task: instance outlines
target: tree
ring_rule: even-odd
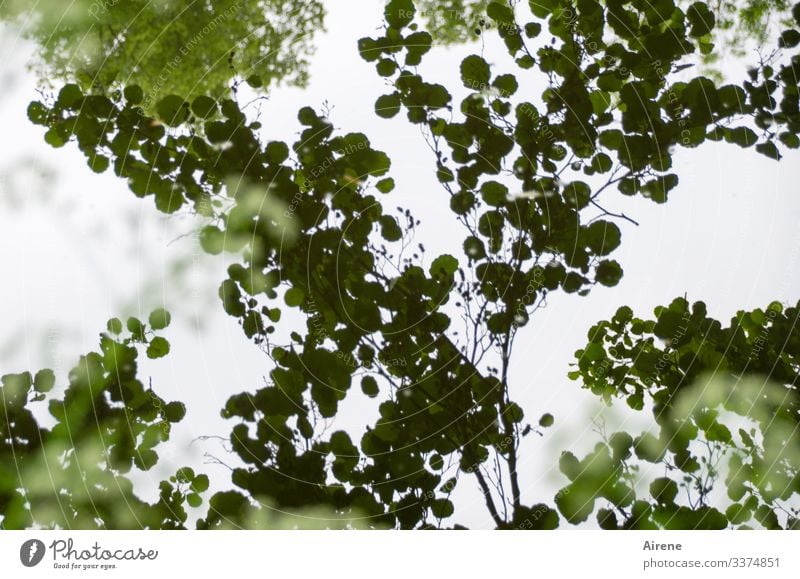
[[[316,506],[371,527],[437,528],[451,524],[454,489],[469,479],[479,488],[496,528],[551,528],[588,519],[599,497],[626,514],[620,522],[610,507],[597,512],[601,526],[721,527],[749,521],[740,510],[709,511],[706,475],[699,491],[703,499],[677,503],[677,483],[668,477],[653,483],[653,502],[633,499],[631,448],[640,460],[669,465],[694,460],[694,447],[669,445],[668,451],[648,455],[640,438],[616,434],[582,462],[565,453],[561,469],[572,483],[554,499],[523,497],[518,466],[521,438],[554,421],[544,408],[523,408],[515,402],[508,370],[516,337],[553,293],[585,295],[598,284],[613,288],[624,272],[611,255],[623,238],[618,222],[634,220],[606,209],[613,191],[663,204],[680,180],[673,170],[672,149],[723,140],[778,160],[782,149],[800,147],[797,75],[800,7],[795,5],[793,27],[781,35],[783,51],[750,70],[747,81],[721,86],[702,76],[681,83],[672,73],[711,44],[716,18],[707,4],[699,1],[684,9],[673,2],[530,2],[530,12],[500,1],[486,6],[487,33],[500,35],[508,55],[467,54],[459,67],[465,96],[457,105],[449,88],[424,78],[417,68],[434,43],[431,33],[420,29],[413,0],[390,0],[382,34],[359,41],[359,52],[392,87],[375,101],[375,114],[388,118],[403,113],[418,126],[436,158],[438,180],[464,236],[461,255],[442,254],[426,261],[424,246],[406,251],[420,222],[408,210],[388,211],[380,197],[394,189],[390,159],[360,133],[338,134],[327,117],[305,106],[297,114],[303,130],[295,144],[261,140],[258,121],[247,117],[235,98],[165,96],[150,114],[142,105],[145,91],[132,83],[105,96],[67,83],[53,99],[30,103],[29,118],[46,129],[45,141],[58,148],[75,139],[93,171],[114,170],[138,197],[153,197],[159,211],[193,210],[209,219],[199,238],[204,251],[238,256],[218,290],[225,312],[238,319],[245,335],[263,348],[273,365],[268,386],[231,397],[222,413],[235,422],[229,442],[243,464],[232,471],[234,489],[214,494],[198,527],[253,526],[261,503],[289,511]],[[677,337],[661,352],[645,334],[666,335],[685,302],[677,302],[646,323],[624,307],[612,323],[600,323],[579,359],[579,378],[599,396],[625,395],[634,407],[642,409],[646,392],[658,405],[685,369],[670,357],[669,373],[646,374],[639,359],[657,363],[663,352],[683,356]],[[736,445],[713,415],[713,399],[703,417],[655,414],[662,444],[677,428],[689,445],[701,430],[710,448],[743,458],[748,444]],[[341,402],[358,393],[375,401],[377,417],[361,434],[334,428]],[[740,508],[773,526],[778,506],[764,494]],[[777,431],[766,430],[748,459],[768,465]],[[534,75],[546,84],[540,99],[518,94],[519,76]],[[785,348],[762,349],[765,362],[739,371],[763,370],[794,352]],[[795,348],[797,308],[781,309],[781,324]],[[306,328],[282,328],[282,309],[303,312]],[[623,384],[609,384],[593,365],[608,359],[611,376],[623,375]],[[788,387],[794,401],[794,380],[783,373],[772,377]],[[620,336],[624,345],[607,356],[604,344]],[[718,327],[696,306],[696,323]],[[751,476],[745,490],[755,496],[761,480]],[[721,349],[737,333],[719,333]],[[777,410],[789,417],[793,407],[786,401]],[[605,470],[588,468],[599,460]]]

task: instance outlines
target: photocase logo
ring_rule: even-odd
[[[33,567],[41,562],[45,554],[46,549],[44,543],[37,539],[30,539],[23,543],[20,549],[20,559],[23,565],[27,567]]]

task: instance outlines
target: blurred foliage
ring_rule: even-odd
[[[616,287],[624,272],[612,255],[622,242],[622,225],[633,220],[606,208],[620,193],[664,204],[679,182],[671,156],[677,147],[694,148],[707,141],[724,141],[778,160],[784,150],[799,148],[798,59],[800,4],[771,64],[759,63],[737,84],[722,85],[702,76],[678,82],[673,74],[698,54],[713,53],[714,14],[703,1],[683,9],[670,0],[654,3],[539,0],[524,17],[499,1],[486,5],[486,34],[498,34],[511,58],[499,65],[478,54],[464,54],[459,69],[462,87],[447,87],[417,71],[434,42],[412,0],[392,0],[386,4],[385,27],[374,37],[359,40],[359,51],[391,88],[374,105],[381,118],[404,117],[420,128],[435,158],[437,179],[463,236],[463,251],[429,257],[412,239],[420,223],[407,209],[387,210],[382,196],[395,189],[389,156],[373,148],[367,134],[337,132],[325,114],[303,106],[296,115],[303,130],[293,144],[261,139],[261,123],[246,116],[236,98],[163,96],[151,112],[142,107],[146,92],[135,83],[103,96],[68,83],[54,97],[31,103],[28,114],[54,148],[76,141],[94,172],[114,171],[138,197],[151,197],[161,212],[193,211],[209,219],[199,238],[206,253],[230,253],[235,258],[218,290],[223,307],[274,362],[266,386],[230,397],[222,413],[233,422],[230,443],[241,464],[232,469],[233,489],[213,494],[201,529],[255,525],[253,511],[323,509],[368,527],[443,528],[458,516],[452,494],[469,477],[479,487],[489,516],[497,528],[554,529],[561,521],[556,509],[523,494],[518,463],[522,438],[554,424],[551,414],[513,402],[509,368],[516,334],[549,299],[558,293],[585,295],[598,285]],[[594,509],[585,492],[628,501],[623,483],[606,488],[596,476],[556,496],[556,505],[568,522],[584,521]],[[343,402],[354,395],[374,400],[377,413],[362,433],[334,427]],[[677,518],[674,526],[722,526],[722,520],[702,502],[686,506],[693,513]],[[278,333],[285,310],[304,313],[306,325]],[[541,95],[518,94],[521,78],[540,81]],[[672,484],[662,480],[653,500],[674,500]],[[631,388],[642,395],[671,386],[645,383]],[[774,437],[765,435],[762,456],[774,452]],[[615,473],[626,452],[606,460]],[[728,443],[713,426],[710,442]],[[763,354],[783,359],[783,351]],[[642,517],[658,525],[663,518]]]
[[[698,302],[691,306],[682,298],[656,310],[655,320],[636,319],[629,307],[621,307],[612,320],[601,322],[590,330],[588,346],[576,353],[578,369],[570,376],[604,398],[623,397],[634,410],[651,407],[657,430],[634,437],[622,431],[606,437],[581,461],[568,451],[561,456],[560,469],[572,481],[557,498],[559,510],[571,523],[583,522],[596,510],[597,523],[604,528],[651,529],[736,528],[800,529],[800,392],[797,385],[800,378],[800,305],[787,308],[776,302],[763,309],[738,313],[727,328],[707,316],[705,303]],[[653,479],[644,497],[637,487],[653,471],[663,476]]]
[[[138,498],[127,475],[134,469],[144,471],[151,469],[159,460],[157,448],[169,440],[172,425],[183,419],[186,407],[180,402],[166,402],[137,378],[137,359],[144,348],[150,358],[162,357],[169,349],[168,341],[155,333],[169,324],[168,314],[162,311],[152,314],[150,327],[135,318],[128,319],[126,331],[118,318],[108,322],[108,331],[100,335],[100,350],[83,356],[69,374],[68,384],[60,387],[52,370],[5,375],[0,380],[0,510],[2,528],[6,529],[41,528],[80,529],[181,528],[187,516],[183,503],[200,499],[198,492],[207,490],[208,478],[187,480],[180,472],[172,479],[159,483],[159,501],[153,505]]]
[[[39,63],[35,64],[42,79],[51,83],[56,80],[76,82],[86,90],[102,91],[111,87],[138,84],[145,93],[145,109],[167,94],[177,93],[187,98],[203,94],[218,96],[228,95],[232,78],[246,79],[251,86],[264,89],[281,82],[304,87],[307,80],[308,59],[313,49],[312,38],[323,26],[324,10],[318,1],[276,0],[216,0],[212,2],[191,0],[78,0],[68,3],[46,0],[32,4],[23,0],[10,0],[0,5],[0,17],[14,21],[22,27],[23,33],[37,43]]]
[[[770,43],[787,27],[792,27],[791,0],[715,0],[707,3],[716,25],[707,39],[714,44],[714,50],[703,54],[704,71],[720,80],[725,75],[719,66],[725,57],[741,57]],[[422,28],[431,35],[436,46],[478,41],[492,27],[500,24],[487,17],[486,10],[492,0],[448,0],[442,1],[416,0],[417,19],[423,22]],[[493,2],[500,5],[508,4],[517,13],[522,12],[524,3],[514,2]],[[690,8],[695,0],[679,0],[673,3],[684,11]],[[659,10],[669,10],[669,5],[664,3]],[[412,22],[410,28],[415,31],[418,25]],[[547,2],[537,4],[549,6]]]
[[[740,52],[742,46],[754,41],[758,44],[766,44],[771,37],[779,33],[786,27],[791,25],[791,13],[792,3],[788,0],[750,0],[740,1],[719,0],[711,4],[719,24],[720,32],[727,31],[733,33],[726,38],[723,36],[722,46]]]

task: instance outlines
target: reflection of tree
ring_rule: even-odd
[[[718,0],[709,4],[713,10],[717,27],[712,43],[703,54],[704,72],[719,79],[725,76],[719,64],[727,56],[742,57],[749,51],[767,46],[783,29],[793,25],[790,11],[792,3],[787,0]]]
[[[438,44],[453,44],[471,41],[477,39],[486,21],[486,7],[490,0],[422,0],[417,3],[417,12],[425,24],[425,28]]]
[[[718,0],[713,4],[715,9],[715,15],[718,21],[718,27],[733,34],[732,38],[723,44],[735,49],[749,39],[753,39],[760,43],[766,43],[770,35],[775,33],[775,27],[781,24],[786,25],[790,20],[789,11],[792,3],[787,0],[739,0],[735,2],[730,0]]]
[[[127,84],[133,82],[141,86],[150,101],[174,92],[186,96],[223,93],[229,80],[237,75],[247,78],[253,86],[267,86],[281,81],[302,86],[307,80],[307,67],[313,33],[322,27],[324,12],[320,1],[290,0],[218,0],[213,3],[190,0],[158,1],[134,0],[111,2],[77,0],[68,5],[52,0],[41,1],[32,9],[26,1],[15,0],[0,7],[0,17],[14,17],[26,26],[25,33],[39,44],[39,73],[44,78],[79,80],[82,84],[106,87],[117,81]]]

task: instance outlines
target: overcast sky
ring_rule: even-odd
[[[191,218],[167,218],[157,212],[151,200],[136,200],[113,174],[93,175],[73,143],[57,151],[44,143],[41,129],[26,120],[26,104],[36,97],[37,80],[24,68],[31,49],[6,27],[0,31],[2,158],[0,165],[0,259],[3,285],[0,313],[5,324],[0,336],[0,374],[55,366],[62,380],[79,355],[97,347],[97,337],[109,317],[133,314],[145,317],[152,308],[163,306],[175,312],[174,325],[167,334],[174,346],[168,359],[142,365],[163,398],[185,400],[190,413],[177,429],[169,466],[202,465],[204,450],[222,454],[217,443],[188,442],[202,435],[228,435],[230,428],[218,415],[228,395],[260,387],[271,366],[219,306],[215,292],[224,274],[225,260],[198,253],[190,236],[194,223]],[[617,197],[608,204],[637,219],[639,227],[622,222],[623,244],[614,255],[626,272],[618,288],[596,288],[589,296],[557,295],[519,335],[512,373],[512,397],[523,405],[532,421],[545,411],[555,414],[556,424],[543,438],[527,439],[519,468],[527,502],[552,501],[553,489],[565,481],[555,476],[558,448],[585,448],[596,440],[590,419],[595,409],[593,397],[565,378],[575,350],[585,344],[588,327],[626,304],[643,317],[677,296],[706,301],[710,314],[726,322],[738,310],[764,306],[772,300],[797,301],[800,284],[800,214],[798,153],[789,152],[780,164],[736,147],[710,143],[695,151],[678,150],[674,165],[681,182],[666,205]],[[265,136],[292,141],[298,130],[295,111],[302,105],[331,104],[331,120],[340,130],[366,132],[374,147],[390,154],[397,186],[390,204],[408,206],[422,222],[418,237],[433,258],[438,250],[456,250],[464,236],[451,217],[445,195],[435,180],[431,155],[417,129],[399,117],[387,122],[372,113],[375,98],[386,91],[383,80],[357,55],[356,39],[373,33],[382,20],[380,2],[339,3],[328,11],[327,33],[319,36],[308,89],[279,89],[261,109]],[[423,70],[448,87],[457,85],[458,62],[472,50],[464,46],[451,49],[436,48],[426,59]],[[469,493],[458,506],[459,521],[475,527],[492,526],[484,505]],[[339,427],[360,429],[375,418],[350,412]],[[221,467],[206,466],[219,485],[227,487]],[[186,266],[183,276],[170,275],[176,263]],[[505,50],[486,47],[488,61]],[[540,93],[542,88],[523,84],[523,89]],[[159,478],[163,469],[145,476]]]

